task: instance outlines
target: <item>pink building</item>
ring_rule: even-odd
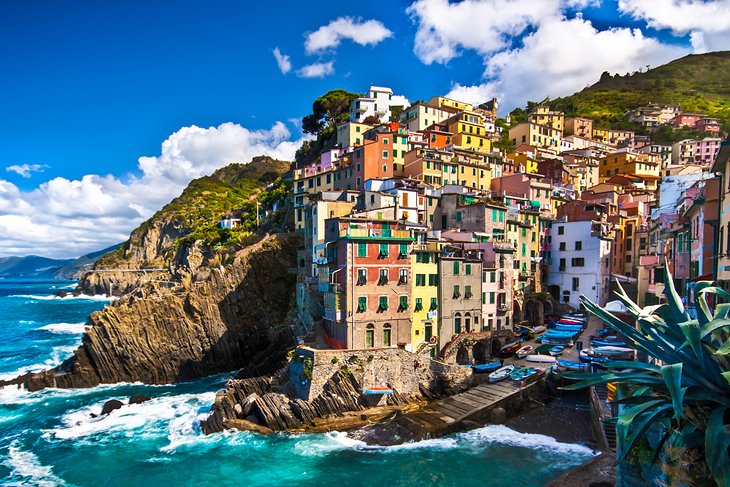
[[[707,138],[697,141],[696,141],[694,153],[694,162],[698,164],[705,164],[709,165],[713,164],[719,151],[722,140],[721,138]]]
[[[696,124],[705,116],[701,114],[691,113],[682,112],[675,117],[672,123],[674,127],[683,127],[695,128]]]
[[[696,123],[695,128],[700,131],[710,133],[716,136],[720,133],[720,123],[719,119],[710,117],[704,117]]]

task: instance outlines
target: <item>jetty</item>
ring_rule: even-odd
[[[472,428],[490,422],[500,422],[504,420],[506,412],[521,408],[531,401],[537,401],[541,398],[545,380],[544,376],[536,381],[526,384],[508,380],[497,383],[484,383],[473,387],[465,391],[431,403],[420,409],[402,414],[382,423],[370,425],[351,432],[350,436],[372,444],[396,444],[437,437]],[[497,413],[496,408],[505,408]]]

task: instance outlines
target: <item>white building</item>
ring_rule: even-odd
[[[673,144],[671,151],[671,163],[677,165],[693,163],[695,159],[695,150],[697,143],[694,139],[684,139]]]
[[[600,305],[605,305],[609,296],[611,241],[609,226],[607,222],[587,221],[570,222],[558,220],[553,223],[550,230],[551,240],[551,262],[548,275],[548,288],[553,296],[559,296],[560,302],[567,303],[576,308],[580,308],[580,296],[584,296]]]
[[[368,116],[375,116],[382,122],[389,122],[391,115],[392,89],[385,87],[371,86],[367,97],[361,97],[356,99],[351,103],[350,110],[350,121],[362,123]]]
[[[645,154],[652,154],[656,156],[660,164],[661,174],[664,176],[666,171],[672,163],[672,146],[657,144],[649,144],[634,150],[637,152]]]

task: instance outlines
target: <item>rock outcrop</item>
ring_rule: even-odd
[[[227,257],[226,265],[216,264],[216,256],[204,255],[201,248],[194,246],[186,251],[186,265],[177,267],[174,273],[174,284],[149,282],[91,315],[87,322],[90,327],[83,336],[82,345],[73,356],[55,369],[21,377],[9,382],[23,385],[32,391],[48,387],[90,387],[103,383],[130,382],[139,381],[151,384],[171,383],[237,369],[285,353],[293,338],[287,321],[293,296],[294,276],[287,271],[295,260],[298,238],[296,234],[280,234],[267,237]]]

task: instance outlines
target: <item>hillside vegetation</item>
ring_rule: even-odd
[[[575,94],[550,101],[550,106],[555,109],[564,111],[567,116],[580,116],[592,118],[598,122],[599,126],[621,128],[635,128],[626,125],[622,118],[627,111],[650,102],[664,104],[679,104],[684,111],[704,113],[722,119],[724,133],[730,130],[730,50],[697,55],[690,55],[644,72],[639,72],[629,75],[624,75],[604,73],[597,83]]]

